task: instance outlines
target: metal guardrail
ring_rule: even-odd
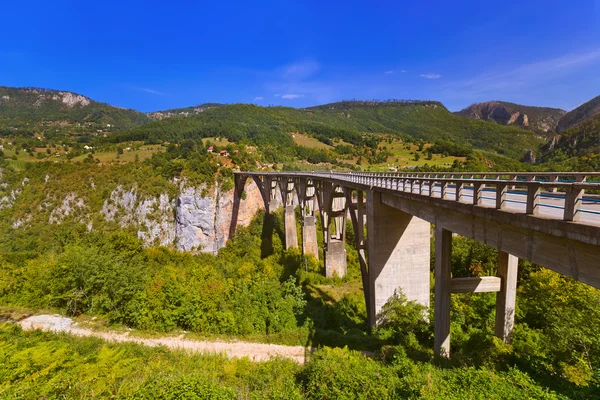
[[[460,173],[381,173],[359,172],[335,172],[239,172],[240,174],[274,176],[279,176],[335,179],[357,185],[387,189],[432,197],[438,195],[442,200],[461,202],[467,198],[471,198],[470,204],[482,206],[485,200],[495,201],[495,208],[500,210],[508,208],[509,203],[520,203],[525,205],[525,214],[539,216],[541,207],[563,209],[562,220],[585,223],[582,219],[583,214],[596,214],[600,215],[600,198],[584,197],[585,191],[600,191],[600,183],[589,182],[587,178],[600,178],[600,172],[565,173],[561,172],[502,172],[496,173],[482,172]],[[564,200],[562,205],[543,203],[541,199]],[[598,210],[583,207],[584,202],[599,206]],[[524,200],[509,199],[508,194],[524,196]],[[451,196],[450,189],[454,189],[454,196]]]

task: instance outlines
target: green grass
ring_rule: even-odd
[[[136,154],[138,156],[138,160],[141,161],[152,157],[153,154],[160,152],[165,151],[164,147],[160,145],[146,145],[139,148],[134,148],[130,151],[124,150],[123,154],[118,155],[116,151],[109,151],[97,152],[93,154],[94,159],[98,159],[101,163],[118,162],[131,162],[135,161]],[[82,161],[89,155],[86,154],[79,156],[72,159],[74,161]]]
[[[333,149],[333,146],[328,145],[316,139],[305,134],[296,133],[293,138],[295,143],[299,145],[311,148],[324,149]]]

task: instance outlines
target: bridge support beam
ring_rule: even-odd
[[[376,322],[376,316],[383,306],[394,293],[400,290],[405,294],[408,300],[413,300],[429,308],[430,296],[430,224],[423,220],[381,203],[381,193],[373,191],[367,191],[367,225],[368,255],[370,311],[368,315],[372,318],[369,322],[373,326]]]
[[[516,293],[518,266],[518,258],[505,252],[498,251],[498,275],[501,279],[501,286],[496,295],[496,317],[495,334],[506,343],[510,343],[512,338],[514,323],[516,300]]]
[[[302,243],[303,245],[302,249],[304,255],[311,255],[318,259],[319,259],[319,252],[317,236],[316,221],[316,217],[313,215],[308,215],[303,217],[302,234]]]
[[[295,206],[293,205],[285,205],[284,219],[285,239],[285,249],[294,248],[298,248],[298,240],[296,223]]]

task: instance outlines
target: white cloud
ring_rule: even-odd
[[[402,73],[406,73],[407,71],[403,69],[404,70],[401,70]]]
[[[164,94],[156,90],[148,88],[135,88],[136,90],[152,94],[157,95],[163,96]]]
[[[393,70],[389,70],[384,72],[386,74],[392,74],[395,72]]]
[[[433,73],[429,73],[427,74],[421,74],[420,76],[421,78],[430,79],[438,79],[442,76],[439,74]]]
[[[302,61],[280,66],[269,71],[251,71],[256,81],[262,82],[264,92],[269,94],[265,98],[271,98],[282,99],[292,101],[294,100],[298,101],[302,98],[313,103],[324,103],[332,101],[339,98],[339,85],[328,80],[322,80],[317,76],[321,66],[315,61]]]
[[[302,80],[308,78],[313,75],[318,71],[320,67],[318,63],[314,61],[307,61],[299,62],[287,65],[280,69],[280,75],[282,79],[289,81],[297,81]]]
[[[468,79],[448,83],[447,91],[449,95],[472,97],[499,93],[505,91],[512,93],[520,90],[524,87],[532,87],[537,85],[544,84],[553,79],[558,79],[573,73],[579,69],[591,65],[600,64],[600,49],[582,53],[565,55],[551,59],[524,64],[501,72],[487,72]]]
[[[305,96],[302,94],[285,94],[280,97],[283,99],[291,100],[301,98]]]
[[[256,96],[258,97],[254,97],[253,101],[255,102],[264,100],[264,97],[260,96]]]

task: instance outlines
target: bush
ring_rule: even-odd
[[[305,394],[308,398],[317,399],[379,399],[383,400],[394,398],[394,393],[399,383],[398,377],[389,369],[356,351],[351,351],[346,348],[341,349],[324,348],[314,352],[305,368],[304,377]]]

